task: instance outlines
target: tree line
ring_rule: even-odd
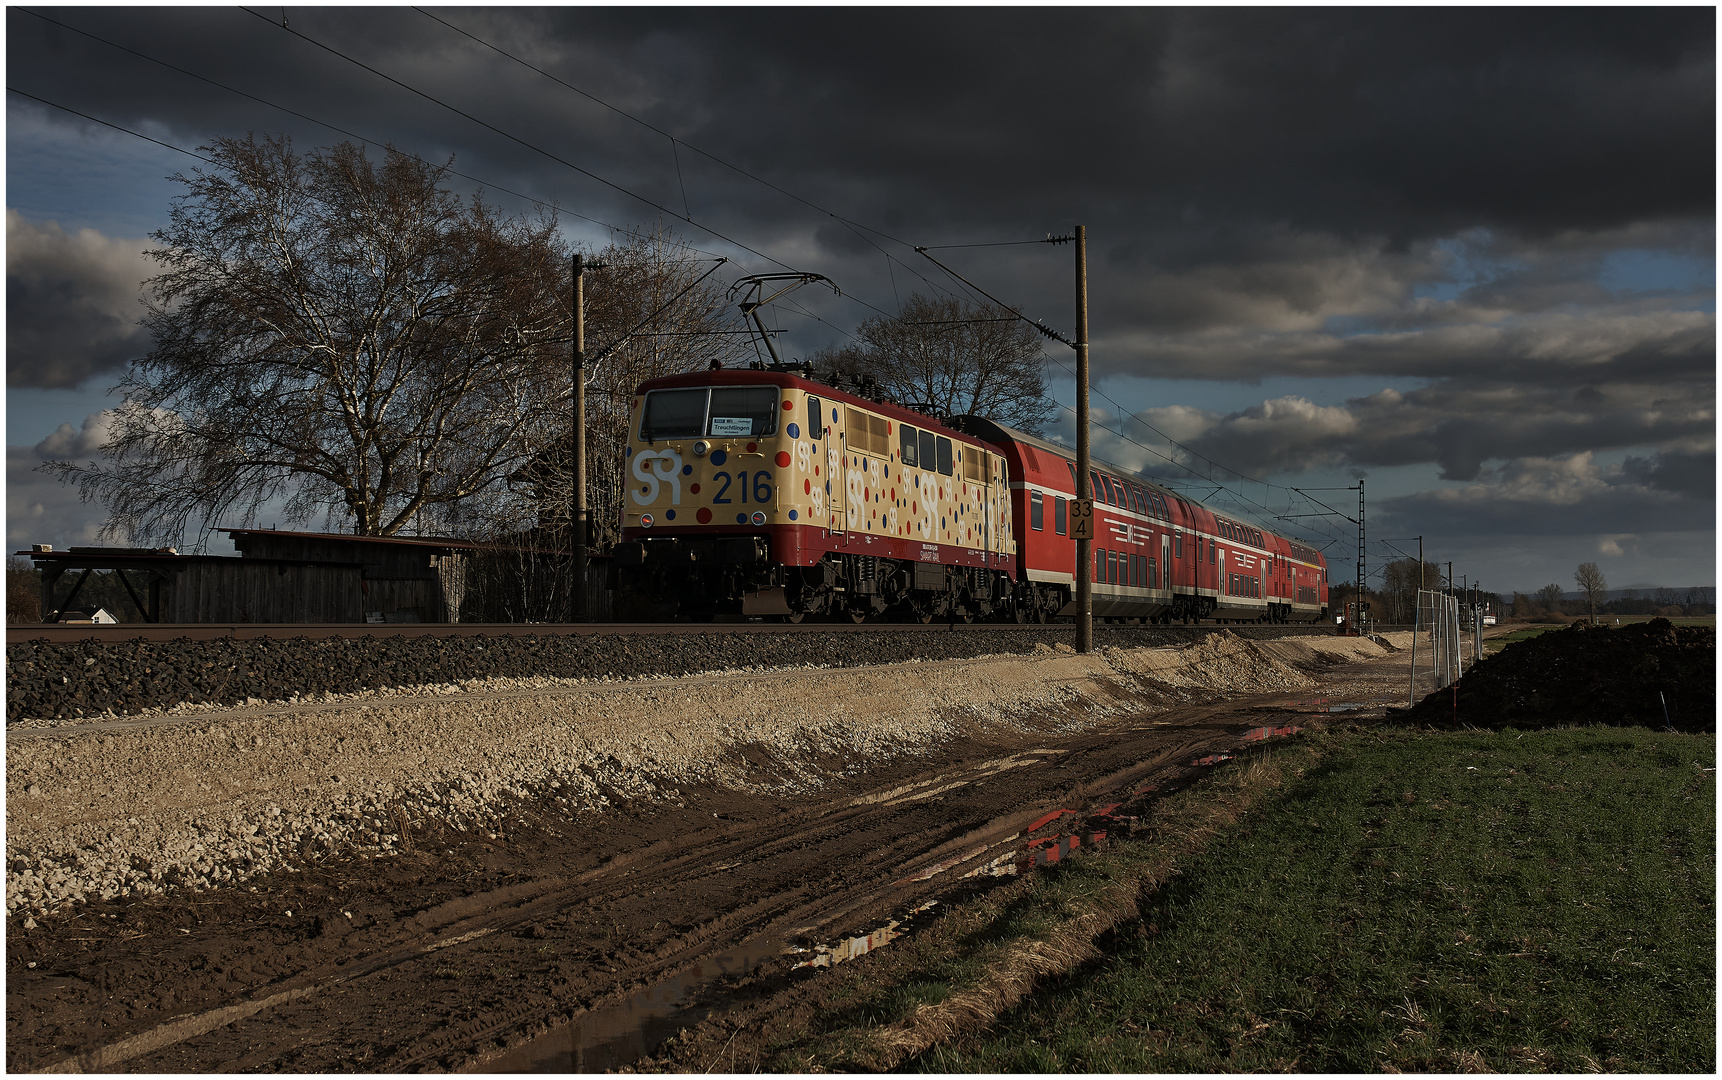
[[[524,553],[570,549],[573,245],[558,232],[554,207],[535,218],[504,215],[479,193],[463,198],[449,189],[450,170],[388,147],[376,162],[352,142],[300,153],[285,136],[247,135],[200,148],[213,165],[171,178],[183,187],[147,254],[161,271],[145,282],[144,318],[155,344],[128,369],[99,459],[42,464],[107,511],[102,539],[198,547],[218,528],[273,522],[374,536],[423,535],[514,541]],[[699,281],[712,262],[664,227],[622,233],[589,256],[585,311],[589,540],[600,551],[615,541],[622,510],[622,461],[631,399],[639,383],[661,375],[748,363],[756,353],[719,280]],[[959,300],[912,296],[899,316],[868,319],[848,344],[811,357],[824,377],[864,381],[901,403],[927,403],[941,413],[976,412],[1038,432],[1048,415],[1035,331],[1013,314]]]
[[[1555,582],[1547,584],[1531,593],[1515,591],[1509,600],[1494,592],[1475,592],[1445,581],[1444,564],[1425,562],[1410,558],[1389,562],[1382,567],[1383,585],[1364,594],[1374,620],[1386,624],[1408,624],[1415,621],[1418,590],[1451,591],[1463,600],[1477,600],[1488,612],[1521,619],[1626,616],[1694,616],[1715,614],[1714,590],[1698,587],[1626,590],[1611,599],[1605,576],[1594,562],[1580,563],[1573,574],[1578,597],[1567,598],[1568,589]],[[1356,599],[1355,582],[1335,583],[1330,590],[1330,607],[1337,612]]]

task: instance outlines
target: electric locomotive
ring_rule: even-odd
[[[654,617],[706,618],[725,613],[799,621],[808,615],[916,620],[996,618],[1017,611],[1018,559],[1011,523],[1006,463],[1001,450],[921,413],[811,381],[797,365],[770,365],[741,370],[720,369],[659,378],[642,383],[633,399],[624,466],[622,541],[614,550],[618,607]]]

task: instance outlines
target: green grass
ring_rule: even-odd
[[[1510,633],[1489,637],[1484,640],[1484,648],[1486,653],[1496,652],[1511,644],[1537,637],[1546,632],[1547,628],[1540,628],[1516,630]]]
[[[1588,729],[1498,734],[1354,730],[1333,739],[1321,764],[1214,844],[1170,884],[1143,897],[1139,917],[1103,939],[1103,958],[1044,984],[979,1036],[934,1047],[903,1067],[940,1072],[1551,1071],[1713,1072],[1715,1061],[1715,816],[1715,737],[1659,734],[1640,729]]]

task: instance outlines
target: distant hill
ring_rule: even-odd
[[[1606,590],[1603,601],[1623,599],[1656,599],[1661,592],[1668,594],[1667,603],[1674,604],[1701,603],[1715,603],[1717,587],[1711,586],[1676,587],[1643,586],[1639,587]],[[1562,593],[1562,600],[1573,601],[1584,599],[1584,593],[1570,589]],[[1529,596],[1535,594],[1535,588],[1519,590]],[[1509,591],[1500,595],[1509,600],[1513,594]]]

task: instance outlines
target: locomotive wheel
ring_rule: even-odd
[[[804,621],[806,614],[805,612],[795,612],[787,614],[783,614],[769,617],[768,621],[772,622],[788,624],[798,624]]]

